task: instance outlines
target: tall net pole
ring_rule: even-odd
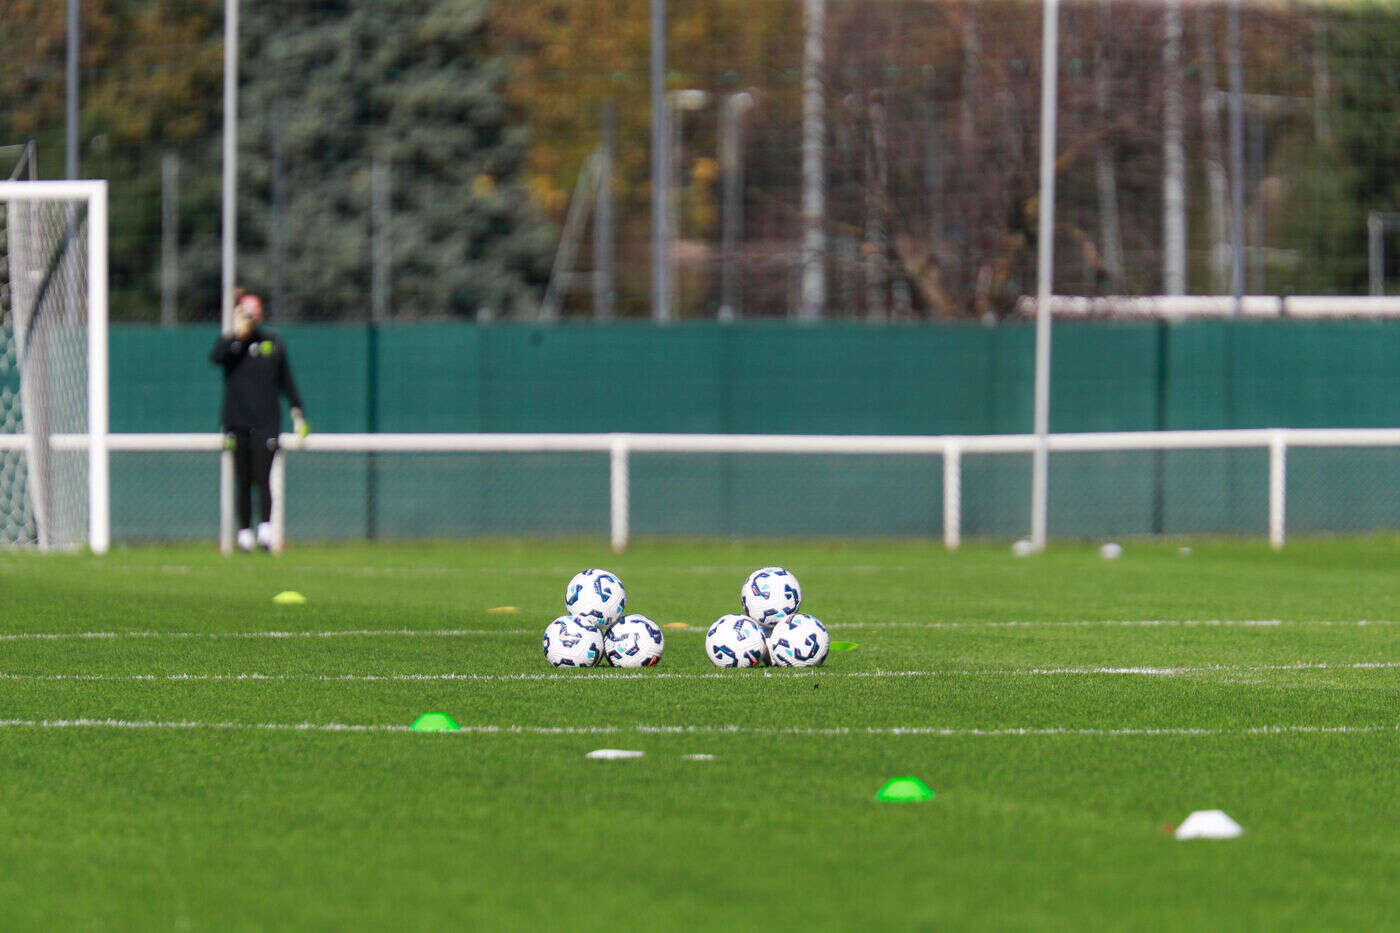
[[[668,207],[669,197],[669,137],[665,97],[666,37],[666,0],[651,0],[651,116],[652,234],[653,320],[665,322],[671,319],[669,269]]]
[[[222,232],[221,255],[222,264],[221,325],[225,331],[231,327],[235,284],[236,238],[237,135],[238,127],[237,111],[238,53],[238,0],[225,0],[224,97],[222,169]]]
[[[803,107],[802,154],[802,198],[803,238],[801,249],[801,291],[798,317],[809,320],[821,318],[824,314],[826,291],[824,260],[825,256],[824,111],[823,74],[826,0],[805,0],[805,36],[802,90]]]
[[[226,332],[232,327],[233,295],[235,286],[236,236],[238,31],[238,0],[225,0],[224,120],[223,127],[221,329]],[[225,453],[221,458],[220,497],[220,546],[225,554],[233,551],[232,495],[233,491],[231,455]]]
[[[596,320],[610,320],[615,316],[616,300],[615,270],[616,266],[616,244],[614,232],[614,206],[613,177],[616,153],[616,111],[614,103],[610,101],[603,107],[594,224],[594,271],[593,275],[594,315]]]
[[[1053,276],[1053,244],[1055,201],[1055,155],[1058,43],[1058,0],[1044,0],[1039,200],[1034,427],[1036,442],[1033,454],[1031,536],[1032,546],[1038,550],[1045,547],[1048,521],[1048,448],[1051,341],[1050,306]]]
[[[1245,274],[1244,200],[1243,82],[1241,57],[1240,12],[1240,0],[1229,0],[1227,29],[1229,84],[1229,135],[1231,183],[1231,237],[1232,241],[1231,292],[1235,300],[1234,314],[1238,316],[1242,312]]]
[[[1182,18],[1181,0],[1167,0],[1165,11],[1163,62],[1165,75],[1163,116],[1164,132],[1163,154],[1164,158],[1163,198],[1164,204],[1164,246],[1163,293],[1170,295],[1186,294],[1186,241],[1185,162],[1183,139],[1183,100],[1181,64]]]
[[[79,177],[78,145],[79,119],[80,5],[79,0],[68,0],[67,13],[66,88],[66,120],[65,161],[66,177],[71,180]]]
[[[162,156],[161,239],[161,324],[168,327],[177,324],[178,271],[179,171],[179,156],[172,150],[166,150]]]

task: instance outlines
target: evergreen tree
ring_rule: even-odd
[[[240,278],[274,298],[274,312],[293,317],[357,319],[369,314],[371,281],[372,171],[376,161],[388,171],[387,234],[390,304],[394,317],[526,315],[535,311],[548,271],[553,235],[528,198],[521,175],[527,152],[527,134],[502,94],[507,65],[489,47],[485,0],[285,0],[246,4],[241,67]]]

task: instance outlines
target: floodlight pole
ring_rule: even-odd
[[[161,324],[168,327],[177,324],[178,270],[178,224],[179,158],[173,150],[167,148],[162,154],[161,241]]]
[[[668,131],[665,149],[669,183],[665,230],[668,295],[667,306],[672,317],[678,313],[679,300],[677,292],[678,272],[674,246],[681,236],[682,199],[685,187],[684,164],[682,153],[684,120],[681,114],[688,111],[697,111],[708,104],[709,94],[701,89],[689,88],[670,91],[665,94],[665,121]]]
[[[236,234],[237,115],[238,51],[238,0],[225,0],[223,160],[222,187],[222,245],[221,329],[227,333],[232,327],[233,295],[235,286]],[[232,458],[226,450],[221,457],[220,508],[220,547],[225,554],[232,553],[234,544]]]
[[[669,198],[669,138],[665,97],[666,37],[666,0],[651,0],[651,117],[652,235],[653,321],[662,322],[671,320],[669,269],[668,208]]]
[[[805,16],[804,59],[802,77],[802,111],[803,119],[801,164],[803,237],[800,250],[800,297],[797,317],[804,320],[816,320],[824,317],[826,300],[825,259],[826,248],[825,227],[825,175],[824,150],[825,128],[824,101],[824,47],[826,0],[805,0]]]
[[[1231,233],[1232,245],[1231,287],[1234,300],[1234,317],[1242,313],[1245,269],[1244,194],[1243,86],[1241,56],[1240,0],[1229,0],[1227,34],[1229,73],[1229,125],[1230,169],[1232,177]]]
[[[231,327],[232,319],[236,253],[236,223],[238,68],[238,16],[239,0],[225,0],[224,95],[222,170],[222,261],[221,326],[226,331]]]
[[[1044,0],[1043,20],[1040,179],[1038,230],[1035,396],[1034,401],[1034,427],[1036,442],[1033,455],[1031,535],[1032,546],[1037,550],[1045,548],[1048,520],[1048,446],[1051,340],[1051,302],[1053,274],[1053,245],[1055,202],[1055,148],[1058,52],[1058,0]]]
[[[68,0],[67,11],[66,88],[65,166],[67,179],[77,179],[79,174],[78,144],[79,124],[79,79],[80,41],[80,0]]]
[[[1181,295],[1186,293],[1186,222],[1185,199],[1185,160],[1183,146],[1182,79],[1181,67],[1182,15],[1181,0],[1166,0],[1163,61],[1165,75],[1163,120],[1164,126],[1164,185],[1163,190],[1164,212],[1164,244],[1163,293],[1170,295]]]

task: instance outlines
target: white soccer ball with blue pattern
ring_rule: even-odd
[[[652,620],[641,614],[629,614],[612,625],[604,635],[604,654],[613,667],[626,668],[638,668],[655,666],[661,659],[664,649],[664,635],[660,627]]]
[[[772,664],[776,666],[799,667],[819,666],[824,662],[830,650],[830,636],[825,626],[814,616],[798,612],[777,623],[768,636],[767,643]]]
[[[740,668],[763,666],[767,661],[767,650],[762,629],[754,620],[747,616],[736,614],[726,614],[718,619],[707,631],[705,642],[706,655],[717,667]]]
[[[625,611],[626,593],[621,581],[615,574],[599,569],[587,569],[575,575],[566,588],[565,601],[566,610],[572,615],[590,617],[601,627],[606,628],[622,617]]]
[[[741,591],[741,602],[746,615],[760,624],[767,633],[775,624],[798,610],[801,602],[801,588],[795,576],[783,568],[770,566],[754,571],[746,580]]]
[[[548,625],[543,634],[543,649],[548,662],[555,667],[569,667],[578,668],[595,666],[603,655],[603,634],[591,618],[571,615],[564,615],[557,618]]]

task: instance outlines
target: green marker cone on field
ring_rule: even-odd
[[[411,730],[421,732],[434,732],[457,731],[460,727],[451,717],[443,713],[435,712],[431,712],[421,715],[412,725]]]
[[[844,652],[856,650],[859,647],[857,643],[841,641],[831,641],[828,649],[833,652]]]
[[[904,776],[889,779],[877,793],[875,799],[882,802],[915,802],[933,799],[936,795],[923,781],[916,777]]]
[[[277,594],[272,598],[273,602],[282,605],[299,605],[306,603],[306,597],[298,592],[294,591],[284,591]]]

